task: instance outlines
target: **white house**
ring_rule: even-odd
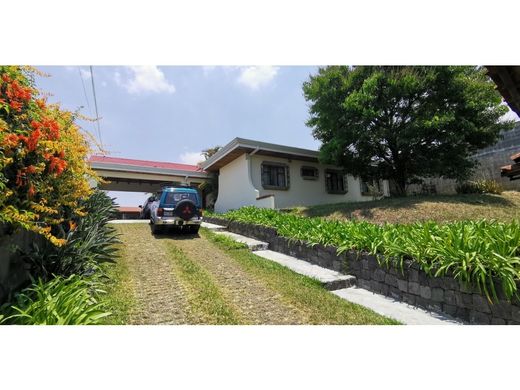
[[[388,181],[384,180],[374,182],[369,184],[351,175],[346,174],[338,167],[320,164],[318,160],[319,151],[303,149],[239,138],[235,138],[202,164],[204,171],[218,173],[219,189],[214,211],[222,212],[248,205],[267,208],[282,208],[331,203],[367,201],[374,199],[374,191],[369,191],[372,184],[382,196],[389,196]]]

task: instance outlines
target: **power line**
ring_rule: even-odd
[[[90,66],[90,70],[92,87],[94,100],[95,109],[96,117],[96,122],[98,130],[98,136],[101,147],[102,147],[102,141],[101,137],[100,124],[97,101],[95,89],[94,75],[92,66]]]
[[[81,67],[78,66],[78,70],[80,77],[84,94],[85,99],[87,104],[88,109],[88,113],[91,118],[93,117],[92,112],[89,101],[88,95],[86,91],[85,82],[84,84],[84,79]]]

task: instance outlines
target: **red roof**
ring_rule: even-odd
[[[122,212],[133,213],[139,213],[141,210],[142,209],[138,207],[126,206],[120,206],[122,207],[118,207],[118,211],[124,213]]]
[[[167,169],[187,171],[196,172],[204,172],[199,166],[195,165],[175,163],[132,159],[120,158],[97,155],[93,155],[89,158],[89,162],[98,162],[105,163],[126,165],[146,167],[150,167]]]

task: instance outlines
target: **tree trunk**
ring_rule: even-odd
[[[405,176],[401,174],[397,174],[396,176],[392,178],[394,181],[396,187],[397,195],[400,196],[406,196],[406,183],[407,181]]]

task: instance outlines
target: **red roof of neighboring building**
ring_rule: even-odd
[[[97,155],[93,155],[89,158],[89,162],[98,162],[105,163],[126,165],[146,167],[150,167],[167,169],[187,171],[196,172],[204,172],[200,167],[196,165],[182,164],[178,163],[162,162],[143,160],[120,158],[104,156]]]
[[[134,212],[139,213],[141,210],[142,209],[138,207],[126,206],[120,206],[122,207],[118,207],[118,211],[122,213],[125,212],[129,213]]]

